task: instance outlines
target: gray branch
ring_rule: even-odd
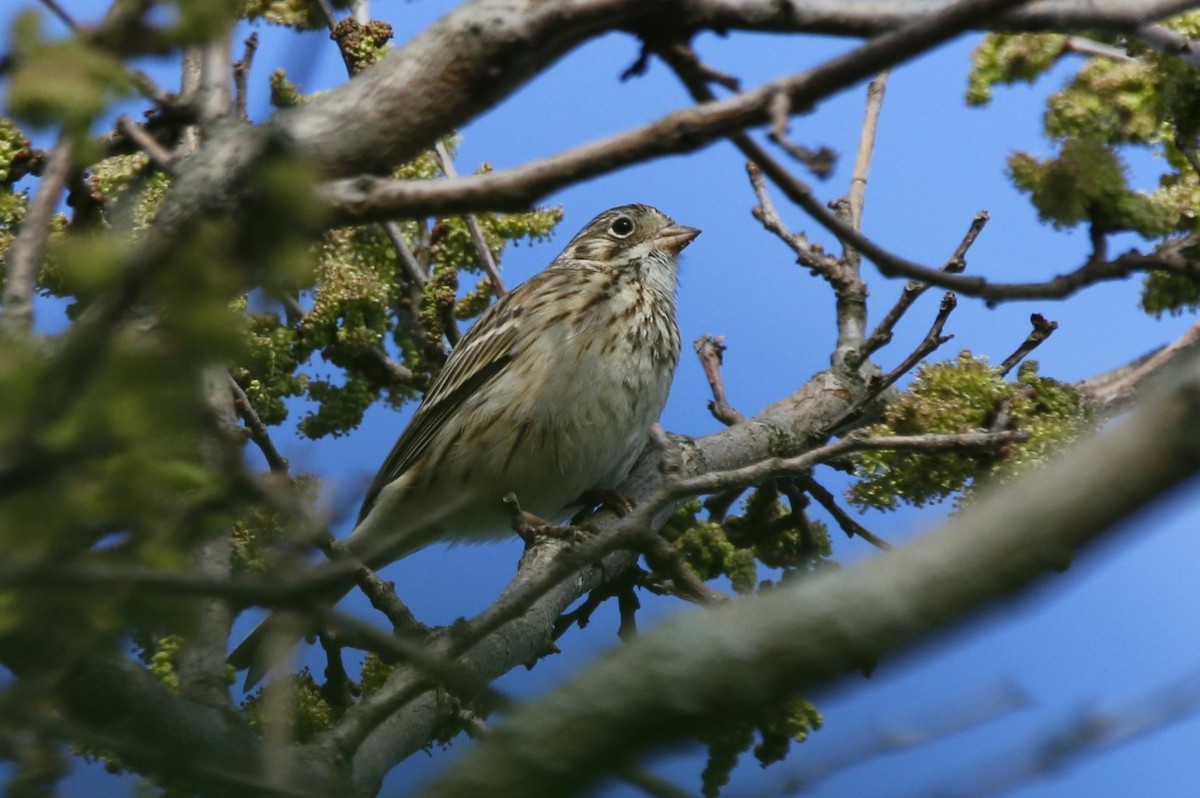
[[[690,614],[615,651],[548,696],[515,712],[426,792],[429,797],[566,795],[596,783],[614,763],[674,742],[735,714],[755,712],[794,695],[830,684],[859,665],[923,641],[1068,564],[1075,554],[1200,470],[1200,359],[1195,355],[1187,360],[1174,384],[1158,393],[1119,427],[1076,446],[1053,465],[983,500],[954,520],[910,546],[846,571],[824,573],[756,598]]]

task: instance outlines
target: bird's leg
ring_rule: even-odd
[[[578,523],[586,516],[604,509],[609,510],[622,517],[631,511],[634,505],[628,498],[615,489],[591,489],[583,493],[572,505],[578,505],[582,508],[571,520],[572,525]]]

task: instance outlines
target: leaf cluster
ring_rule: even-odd
[[[1030,433],[1029,441],[986,451],[954,451],[884,450],[861,452],[856,459],[856,482],[849,490],[848,499],[861,509],[896,509],[901,503],[919,507],[944,500],[965,491],[968,496],[985,481],[1004,481],[1048,459],[1053,453],[1088,429],[1096,415],[1094,406],[1075,387],[1038,374],[1036,361],[1022,364],[1015,380],[1006,381],[985,360],[965,351],[956,360],[921,365],[906,392],[887,406],[882,420],[867,430],[873,436],[961,433],[986,429],[1016,429]]]
[[[1132,232],[1148,240],[1199,230],[1200,176],[1193,165],[1200,132],[1200,78],[1193,67],[1173,53],[1162,53],[1135,39],[1096,36],[1094,40],[1113,49],[1114,55],[1086,57],[1063,87],[1049,98],[1044,119],[1044,130],[1056,150],[1048,159],[1018,150],[1009,157],[1008,172],[1015,186],[1029,196],[1041,219],[1061,229],[1086,224],[1098,233]],[[976,49],[967,100],[975,105],[989,102],[994,85],[1034,80],[1066,60],[1073,50],[1069,37],[1053,34],[992,34]],[[1151,274],[1145,282],[1141,306],[1155,315],[1196,308],[1194,280],[1174,275]],[[1159,156],[1162,170],[1153,191],[1133,187],[1126,158],[1131,150],[1147,150]],[[1168,29],[1193,39],[1200,27],[1200,13],[1190,12],[1160,23]]]

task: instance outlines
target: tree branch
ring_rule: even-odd
[[[688,615],[617,650],[546,697],[521,708],[423,793],[430,797],[565,794],[595,783],[614,762],[685,737],[721,719],[775,705],[783,698],[825,686],[861,664],[923,640],[934,631],[950,628],[989,604],[1064,566],[1071,556],[1200,470],[1200,435],[1180,432],[1200,430],[1200,360],[1192,356],[1170,389],[1162,391],[1124,423],[1073,448],[1054,464],[980,501],[937,532],[908,547],[842,572],[825,572],[757,597]],[[628,673],[639,673],[639,688],[631,691]],[[583,717],[604,717],[605,723],[581,723]],[[743,678],[748,667],[757,678]]]
[[[34,318],[33,297],[44,258],[46,245],[51,229],[51,220],[70,172],[73,149],[69,137],[63,134],[48,157],[35,196],[29,204],[25,217],[9,249],[7,274],[4,286],[2,328],[5,333],[12,335],[29,334],[32,330]]]
[[[808,109],[819,100],[913,56],[999,14],[1026,0],[960,0],[885,34],[812,70],[768,83],[758,89],[695,108],[676,111],[647,126],[592,143],[523,167],[453,180],[423,181],[397,181],[363,177],[324,184],[317,194],[331,205],[339,222],[366,221],[425,213],[457,213],[484,208],[503,210],[524,209],[551,190],[621,167],[666,154],[691,151],[742,129],[771,121],[771,106],[779,95],[786,96],[793,109]],[[339,106],[370,88],[383,90],[368,81],[354,92],[355,81],[336,97],[337,109],[322,95],[297,111],[305,115],[281,120],[302,153],[322,164],[335,164],[344,143],[340,141],[336,150],[324,146],[312,153],[304,152],[304,140],[317,138],[329,121],[340,118]],[[619,7],[630,0],[593,0],[588,6],[590,12],[603,7],[613,14],[630,12]],[[440,29],[460,12],[454,12],[413,42],[412,46]],[[421,115],[421,107],[395,109],[407,118]],[[404,148],[393,155],[397,160],[417,154]],[[363,75],[388,75],[392,70],[376,68]],[[352,126],[357,129],[369,127],[359,115]],[[460,122],[441,108],[442,119],[452,123]],[[569,0],[546,6],[556,8],[573,6]],[[420,93],[437,97],[438,93],[423,85]],[[395,92],[393,77],[379,77]],[[434,135],[421,133],[418,141],[429,141]],[[365,171],[370,164],[356,164],[354,171]],[[341,131],[340,139],[356,138]],[[531,26],[540,15],[531,12]],[[427,106],[429,97],[414,102]],[[463,9],[486,3],[482,0]],[[452,74],[459,75],[457,63]]]

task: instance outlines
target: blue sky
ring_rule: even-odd
[[[923,724],[1012,684],[1031,699],[1030,707],[953,739],[846,771],[812,788],[813,797],[963,794],[996,769],[1009,769],[1028,740],[1085,711],[1115,705],[1200,667],[1200,624],[1192,571],[1200,552],[1193,530],[1200,515],[1193,497],[1180,493],[1131,523],[1121,535],[1023,598],[991,609],[981,621],[909,654],[884,660],[869,680],[853,676],[815,699],[827,725],[786,761],[764,771],[750,760],[737,773],[727,795],[773,795],[796,768],[845,751],[883,727]],[[719,142],[698,153],[638,166],[558,192],[545,201],[564,206],[565,218],[552,242],[509,250],[502,265],[510,286],[543,268],[581,225],[605,207],[644,201],[705,232],[685,253],[679,317],[685,343],[706,332],[727,337],[726,379],[731,401],[747,415],[797,388],[827,364],[834,337],[832,295],[749,215],[755,201],[736,150]],[[1039,279],[1076,267],[1086,253],[1086,236],[1047,229],[1003,176],[1006,155],[1015,148],[1048,155],[1041,129],[1042,101],[1070,72],[1062,67],[1034,87],[1001,88],[986,109],[968,109],[963,103],[970,52],[977,38],[959,40],[895,71],[889,84],[866,201],[865,233],[911,259],[938,265],[953,251],[976,211],[987,209],[993,218],[968,257],[970,272],[1004,280]],[[466,173],[486,161],[502,169],[647,122],[690,100],[659,62],[645,76],[621,83],[617,77],[639,54],[636,40],[616,33],[587,45],[462,131],[458,170]],[[1136,285],[1097,286],[1068,302],[1013,303],[992,309],[964,298],[946,328],[955,337],[937,356],[949,358],[963,348],[1001,360],[1025,337],[1032,311],[1060,322],[1059,331],[1035,353],[1045,374],[1070,381],[1112,368],[1180,335],[1193,318],[1149,319],[1136,308]],[[1192,794],[1200,778],[1200,759],[1195,754],[1200,721],[1192,718],[1012,793],[1021,797]],[[447,622],[487,606],[513,572],[520,545],[510,542],[471,547],[435,547],[387,570],[412,608],[428,623]],[[408,416],[376,409],[353,436],[316,442],[299,439],[289,425],[274,435],[296,470],[322,473],[330,507],[353,507]],[[737,34],[722,38],[702,33],[695,46],[708,63],[741,77],[746,87],[805,68],[853,46],[852,40]],[[346,79],[334,46],[322,33],[282,40],[260,25],[264,41],[251,76],[251,114],[266,118],[266,78],[280,64],[308,91],[338,85]],[[832,99],[792,123],[792,138],[808,146],[828,145],[842,154],[834,178],[816,188],[825,200],[844,195],[863,112],[864,86]],[[560,643],[564,653],[502,679],[498,686],[516,696],[533,696],[575,672],[586,659],[616,645],[614,609],[608,608],[584,631],[573,631]],[[663,421],[668,430],[697,435],[715,431],[703,374],[687,347]],[[415,3],[376,3],[374,13],[393,24],[401,43],[455,4],[425,0]],[[936,309],[938,292],[931,292],[909,314],[877,361],[889,369],[922,337]],[[449,750],[413,757],[388,780],[384,795],[403,795],[469,744],[459,738]],[[945,516],[944,508],[861,518],[875,532],[898,543]],[[659,771],[687,789],[696,789],[703,753],[691,747],[654,760]],[[67,796],[128,795],[132,785],[84,767],[68,784]],[[878,319],[901,288],[866,265],[873,319]],[[643,596],[642,627],[691,608],[674,601]],[[863,544],[838,538],[834,550],[844,564],[875,554]],[[832,247],[828,237],[779,199],[785,221]],[[1133,174],[1150,189],[1155,175],[1149,158],[1134,157]],[[64,3],[86,21],[93,3]],[[611,784],[604,796],[637,794]]]

